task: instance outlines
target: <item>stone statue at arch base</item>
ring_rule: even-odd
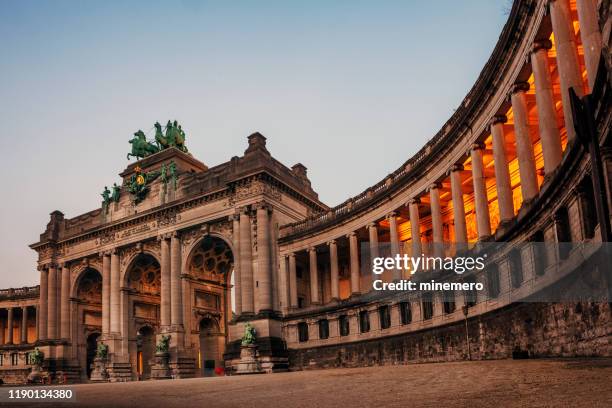
[[[151,379],[168,379],[172,378],[171,371],[169,364],[169,359],[170,355],[169,351],[170,335],[162,335],[156,346],[156,352],[154,356],[154,363],[151,369]]]
[[[262,370],[257,351],[258,347],[256,343],[255,330],[248,322],[245,328],[245,332],[241,342],[240,359],[234,375],[257,374],[264,373],[264,370]]]
[[[109,375],[106,367],[108,360],[108,345],[102,342],[99,342],[97,347],[95,356],[94,360],[92,364],[92,371],[90,380],[93,382],[109,382]]]
[[[30,355],[30,360],[32,363],[32,369],[27,378],[27,383],[32,384],[43,383],[44,378],[48,377],[48,373],[42,370],[42,366],[44,358],[44,355],[37,346],[34,351]]]

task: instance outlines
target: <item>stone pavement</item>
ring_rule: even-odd
[[[177,408],[200,407],[340,407],[346,408],[369,407],[553,407],[612,407],[612,359],[573,359],[569,360],[509,360],[424,364],[319,370],[263,375],[153,381],[109,384],[83,384],[71,386],[77,397],[77,403],[57,404],[44,403],[27,406],[108,407],[151,408],[158,407]]]

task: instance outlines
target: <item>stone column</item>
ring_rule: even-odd
[[[474,193],[475,207],[478,238],[480,240],[488,238],[491,234],[491,230],[490,217],[485,177],[484,172],[483,153],[484,145],[481,143],[474,143],[470,152],[472,163],[472,173]]]
[[[39,318],[40,314],[40,310],[38,305],[36,305],[35,308],[35,341],[38,341],[40,337],[40,320]]]
[[[289,290],[290,292],[288,261],[288,256],[285,255],[281,255],[280,260],[280,266],[279,293],[281,306],[281,310],[283,314],[287,314],[290,302],[290,297]]]
[[[330,263],[331,285],[331,296],[332,300],[339,300],[339,268],[338,263],[337,244],[335,240],[331,240],[333,241],[328,242],[330,254]]]
[[[110,331],[110,275],[111,270],[110,259],[110,252],[105,252],[101,254],[102,256],[102,324],[102,334],[107,335]]]
[[[60,304],[61,304],[60,311],[60,337],[63,339],[70,339],[70,307],[69,303],[70,293],[70,270],[67,264],[64,264],[62,268],[61,275],[61,286],[60,295],[61,299]]]
[[[273,309],[272,302],[272,278],[270,260],[270,232],[269,209],[267,204],[263,203],[259,203],[256,211],[257,215],[257,256],[258,264],[256,281],[258,282],[258,312],[263,311],[270,311]]]
[[[171,282],[171,274],[170,244],[168,236],[164,235],[160,237],[161,249],[161,291],[160,314],[160,323],[163,328],[167,328],[171,322],[171,290],[170,286]]]
[[[541,40],[534,43],[531,55],[531,63],[534,76],[536,92],[536,100],[538,115],[538,123],[543,153],[545,174],[548,174],[555,170],[561,161],[562,155],[562,148],[553,95],[553,88],[548,59],[548,50],[553,46],[549,40]]]
[[[465,213],[461,176],[461,171],[463,171],[463,165],[459,164],[455,164],[450,171],[451,189],[453,206],[454,228],[454,238],[457,249],[463,249],[466,247],[467,239],[467,233]]]
[[[420,224],[419,205],[420,201],[417,197],[409,201],[409,212],[411,227],[412,249],[412,256],[417,257],[421,256],[422,252],[422,247],[420,231]]]
[[[232,222],[233,240],[234,252],[235,250],[234,259],[234,290],[235,312],[236,316],[240,316],[242,313],[242,299],[240,279],[241,278],[240,273],[240,216],[239,214],[234,214],[231,218]]]
[[[492,141],[494,164],[498,202],[500,217],[500,222],[508,222],[514,218],[514,211],[513,196],[511,186],[511,182],[506,151],[506,144],[503,125],[507,120],[506,115],[497,115],[492,118],[490,122],[490,129],[492,137]]]
[[[444,241],[443,232],[443,224],[441,212],[440,194],[439,189],[441,184],[435,183],[429,187],[430,199],[430,206],[432,221],[432,226],[434,250],[434,254],[441,257],[444,253],[443,248]]]
[[[182,286],[181,277],[182,269],[181,246],[181,239],[178,232],[174,232],[171,237],[170,246],[171,272],[171,280],[170,284],[171,292],[171,325],[177,328],[182,327],[183,323],[183,317],[181,308],[182,304]]]
[[[43,340],[47,339],[47,335],[48,295],[48,270],[44,267],[40,267],[40,295],[39,308],[37,312],[38,326],[38,339]]]
[[[371,275],[373,280],[377,279],[377,275],[372,272],[374,259],[379,257],[379,247],[377,225],[373,222],[367,225],[369,236],[370,261],[370,267]]]
[[[320,304],[319,293],[319,281],[318,277],[317,256],[315,247],[311,247],[308,251],[309,255],[309,262],[310,282],[311,304]]]
[[[7,325],[8,330],[7,331],[7,339],[6,344],[13,344],[13,336],[14,316],[14,312],[13,307],[10,307],[6,310],[8,310]]]
[[[582,43],[584,51],[584,56],[589,86],[592,91],[596,76],[601,52],[602,42],[601,33],[599,29],[597,6],[597,0],[577,0],[576,2]]]
[[[394,257],[400,253],[399,246],[399,236],[397,226],[397,221],[396,217],[397,215],[394,211],[387,215],[389,223],[390,232],[391,250],[391,256]],[[397,268],[393,268],[393,280],[396,281],[401,280],[402,276],[401,270]]]
[[[533,145],[531,139],[529,129],[527,104],[525,92],[529,89],[529,84],[525,82],[519,82],[512,87],[511,94],[511,99],[514,118],[514,125],[521,186],[523,201],[529,201],[535,198],[538,193],[538,187]]]
[[[57,266],[53,264],[49,267],[48,288],[48,310],[47,337],[50,339],[57,339],[57,315],[58,317],[57,308]],[[12,340],[12,334],[11,337]]]
[[[19,343],[22,344],[26,344],[27,342],[27,325],[28,317],[27,306],[23,306],[25,307],[22,307],[22,318],[20,335],[20,339]]]
[[[242,302],[242,312],[246,314],[252,314],[254,311],[254,295],[253,280],[252,257],[251,230],[251,223],[249,214],[246,211],[246,209],[242,209],[240,216],[240,262]]]
[[[295,310],[298,306],[297,278],[296,271],[296,266],[295,253],[290,253],[289,256],[289,275],[290,297],[290,307]]]
[[[576,38],[572,18],[569,0],[551,0],[549,6],[554,36],[557,59],[557,65],[559,74],[563,109],[568,139],[568,143],[574,140],[575,134],[569,94],[569,88],[573,88],[578,96],[583,96],[583,84],[580,69]]]
[[[109,329],[111,333],[121,334],[121,303],[120,296],[121,296],[120,289],[120,272],[119,253],[115,248],[111,253],[110,260],[110,320]]]
[[[357,236],[355,232],[351,232],[347,237],[349,238],[350,262],[350,272],[351,294],[354,295],[360,293],[360,275],[359,262],[358,245],[358,241]]]

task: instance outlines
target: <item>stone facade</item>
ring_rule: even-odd
[[[516,0],[495,49],[477,81],[455,113],[422,150],[380,182],[332,209],[319,201],[302,164],[287,167],[272,157],[261,134],[251,134],[244,154],[212,168],[177,148],[168,148],[129,165],[121,174],[119,195],[93,211],[70,219],[53,210],[46,228],[31,248],[38,252],[39,287],[0,291],[0,321],[2,333],[0,375],[6,382],[22,382],[29,371],[28,353],[37,347],[45,354],[43,370],[49,381],[85,381],[91,378],[96,346],[108,345],[108,356],[99,359],[111,382],[147,379],[161,373],[176,378],[233,373],[241,361],[240,343],[247,322],[256,329],[257,366],[263,371],[447,360],[555,356],[610,356],[611,320],[608,302],[525,302],[585,274],[609,287],[609,270],[595,266],[609,237],[609,223],[601,224],[599,202],[610,206],[612,186],[610,87],[610,61],[599,55],[609,55],[610,29],[609,2],[554,0]],[[478,251],[479,245],[492,242],[508,244],[490,259],[485,270],[467,277],[488,287],[471,299],[463,292],[452,293],[452,301],[431,293],[417,293],[403,298],[373,294],[369,258],[383,250],[391,254],[451,254],[445,244],[452,243],[457,251]],[[582,141],[589,118],[583,116],[573,123],[569,86],[579,96],[588,95],[601,157],[594,157]],[[530,242],[583,243],[585,248],[566,252],[555,249],[538,252]],[[597,163],[604,168],[603,186],[590,183]],[[406,270],[382,275],[383,282],[411,277]],[[169,335],[168,350],[157,355],[155,346]],[[415,280],[442,276],[435,271],[426,271]]]

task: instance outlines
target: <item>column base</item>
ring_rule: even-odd
[[[288,371],[288,354],[286,344],[282,338],[281,329],[281,322],[276,319],[265,319],[256,319],[249,321],[250,325],[255,328],[256,336],[257,358],[261,371],[267,373]],[[226,372],[229,374],[235,374],[238,369],[240,363],[242,346],[241,342],[246,322],[236,322],[229,326],[229,342],[223,357],[225,361]]]

